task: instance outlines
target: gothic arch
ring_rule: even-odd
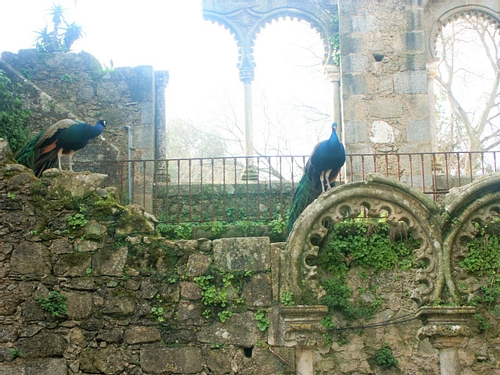
[[[296,222],[289,238],[287,248],[291,261],[289,272],[291,280],[289,287],[300,298],[309,293],[321,298],[324,292],[318,283],[317,266],[310,265],[310,260],[317,257],[321,243],[327,235],[326,223],[334,225],[348,217],[356,217],[362,209],[367,210],[370,217],[377,217],[383,211],[387,212],[387,221],[395,225],[403,221],[414,238],[418,239],[421,245],[417,252],[417,260],[426,266],[417,270],[417,280],[419,287],[411,297],[420,304],[437,299],[441,293],[444,283],[444,275],[439,271],[442,263],[441,238],[441,219],[439,206],[420,192],[406,186],[394,180],[372,174],[365,182],[347,184],[330,190],[319,197],[305,210]]]
[[[467,253],[466,241],[473,239],[478,230],[475,226],[475,222],[484,225],[490,223],[494,218],[498,219],[500,215],[500,173],[495,173],[479,178],[472,183],[449,193],[444,202],[444,207],[446,214],[450,221],[443,242],[443,254],[445,279],[448,290],[455,303],[460,303],[471,291],[472,285],[468,285],[466,273],[459,265],[460,261],[466,257]],[[465,285],[461,288],[458,284]]]
[[[246,7],[234,9],[227,11],[221,11],[217,9],[213,9],[204,3],[203,18],[218,24],[227,29],[234,37],[237,43],[239,55],[239,71],[252,70],[255,66],[253,51],[257,34],[265,27],[272,22],[287,18],[294,20],[303,21],[307,22],[312,28],[318,32],[323,42],[324,48],[324,63],[328,62],[331,58],[332,52],[330,41],[331,34],[326,17],[314,12],[315,9],[308,10],[308,4],[304,4],[303,8],[295,7],[281,7],[258,11],[254,9],[256,7]]]
[[[498,27],[500,27],[500,8],[497,2],[489,1],[479,1],[474,4],[469,4],[461,1],[445,2],[435,3],[431,1],[426,5],[426,25],[425,29],[427,37],[427,43],[426,47],[427,61],[431,62],[436,60],[435,49],[436,40],[442,27],[446,26],[450,22],[455,19],[469,15],[480,15],[482,16]]]

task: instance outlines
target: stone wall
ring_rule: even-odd
[[[91,55],[85,52],[77,53],[41,53],[34,50],[20,50],[18,54],[3,52],[0,66],[11,79],[27,87],[25,91],[31,93],[25,97],[25,106],[31,110],[33,114],[30,124],[30,130],[33,135],[62,118],[76,118],[93,124],[99,119],[107,119],[107,127],[100,138],[94,140],[86,147],[75,154],[75,170],[88,170],[107,174],[110,178],[110,184],[120,186],[121,178],[127,179],[127,168],[120,169],[119,165],[113,162],[128,159],[127,132],[124,126],[130,126],[132,141],[132,158],[138,160],[152,159],[164,157],[165,123],[164,90],[168,81],[168,73],[164,71],[154,71],[152,66],[126,67],[107,70]],[[146,192],[148,210],[152,207],[153,174],[153,164],[149,163],[145,174],[147,176],[145,187],[143,178],[134,181],[137,191]]]
[[[100,187],[106,176],[89,173],[48,173],[40,180],[22,166],[8,162],[10,158],[5,142],[0,142],[0,333],[0,375],[13,375],[30,373],[43,375],[90,374],[292,374],[298,371],[305,345],[312,345],[311,358],[316,374],[367,374],[379,373],[424,375],[438,373],[438,352],[425,337],[420,341],[416,336],[423,323],[414,318],[418,307],[411,297],[416,282],[414,271],[393,270],[382,272],[352,268],[347,278],[356,298],[380,304],[380,312],[364,325],[401,319],[401,323],[364,328],[352,327],[338,316],[338,330],[329,333],[330,343],[323,336],[326,331],[315,323],[293,320],[307,312],[317,313],[314,306],[282,306],[284,291],[293,291],[294,276],[290,275],[291,254],[284,243],[270,243],[267,237],[186,240],[172,241],[158,237],[154,229],[155,218],[138,206],[119,206],[114,200],[117,189]],[[494,337],[497,331],[496,325],[489,333],[481,333],[473,326],[474,334],[466,350],[460,349],[460,362],[469,374],[491,374],[497,367],[498,349]],[[383,369],[373,358],[387,342],[399,364],[395,368]],[[54,316],[60,306],[51,296],[65,296],[66,311]],[[314,344],[307,340],[309,333],[314,333]],[[205,285],[197,277],[205,278]]]

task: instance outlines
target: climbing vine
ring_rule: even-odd
[[[26,125],[31,116],[31,112],[23,107],[23,102],[21,98],[21,85],[13,83],[0,69],[0,138],[4,138],[8,142],[11,149],[15,154],[29,139],[29,133],[27,130]]]
[[[355,219],[350,219],[337,223],[332,227],[325,243],[319,251],[318,260],[322,286],[326,294],[320,302],[329,307],[329,314],[322,323],[328,328],[335,329],[336,325],[332,315],[341,316],[345,323],[371,319],[380,308],[383,302],[382,296],[377,295],[377,284],[358,290],[359,294],[371,294],[369,299],[353,298],[353,289],[348,285],[347,274],[354,267],[360,268],[358,275],[361,279],[368,277],[367,269],[375,272],[379,270],[400,269],[404,270],[416,265],[414,251],[421,245],[404,227],[394,225],[381,218],[376,219],[360,217]]]

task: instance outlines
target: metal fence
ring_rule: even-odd
[[[157,160],[127,160],[121,162],[119,179],[124,202],[143,205],[163,221],[170,222],[200,222],[218,220],[270,220],[280,217],[286,217],[293,194],[302,175],[308,156],[290,156],[229,157],[205,158],[188,158]],[[386,177],[392,178],[421,191],[436,200],[454,187],[459,187],[471,182],[477,177],[500,170],[500,151],[482,152],[418,153],[380,154],[348,154],[339,179],[340,184],[364,181],[369,174],[376,173]]]

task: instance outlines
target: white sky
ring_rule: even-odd
[[[77,52],[84,50],[99,59],[103,65],[109,66],[112,58],[114,67],[127,66],[151,65],[157,70],[169,70],[170,80],[167,89],[167,119],[180,118],[192,122],[198,127],[207,129],[230,116],[233,107],[238,117],[238,123],[242,126],[243,87],[238,77],[236,43],[228,30],[202,19],[201,0],[148,0],[134,1],[112,0],[1,0],[3,4],[0,25],[0,51],[16,52],[20,49],[33,48],[36,32],[46,25],[52,30],[51,18],[48,13],[54,2],[64,7],[66,19],[81,26],[85,33],[84,40],[74,43],[73,50]],[[255,52],[256,67],[253,88],[255,143],[262,151],[266,151],[266,140],[283,148],[284,153],[308,154],[318,140],[327,138],[330,131],[330,118],[310,123],[308,119],[316,116],[303,109],[305,104],[331,116],[331,86],[322,72],[321,61],[323,49],[319,36],[307,25],[289,21],[280,21],[265,28],[257,38]],[[273,126],[264,126],[268,118]],[[283,133],[287,134],[287,139],[282,141]],[[314,44],[314,51],[308,49]]]

